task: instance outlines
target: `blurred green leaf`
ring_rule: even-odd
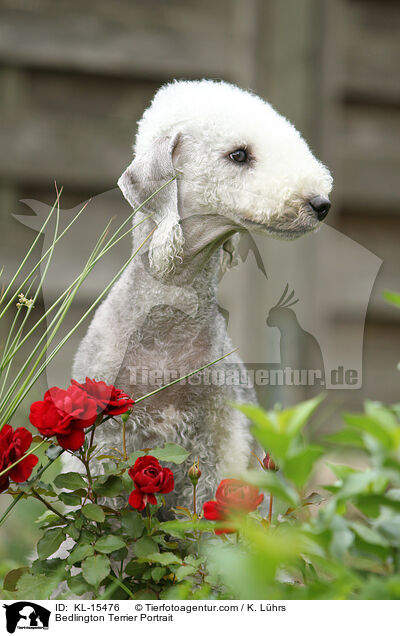
[[[312,445],[308,445],[308,446],[298,451],[294,454],[290,454],[285,463],[285,475],[290,480],[299,488],[303,488],[307,482],[315,466],[317,460],[321,457],[324,452],[323,447]]]
[[[351,529],[362,539],[367,543],[375,545],[379,545],[385,547],[389,546],[389,542],[377,531],[365,525],[358,522],[349,522],[348,524]]]
[[[347,427],[345,427],[340,430],[332,434],[325,437],[326,441],[331,443],[342,444],[355,447],[364,448],[365,445],[363,439],[361,431],[352,429]]]
[[[29,567],[25,566],[9,571],[4,579],[3,585],[3,589],[7,591],[15,591],[18,582],[20,578],[25,572],[29,572]]]
[[[344,414],[343,416],[347,424],[353,427],[361,430],[375,438],[378,442],[388,449],[398,446],[399,440],[399,431],[396,423],[392,426],[392,421],[388,418],[359,414]]]
[[[394,292],[386,291],[387,290],[383,291],[383,297],[390,303],[396,306],[400,306],[400,294]]]

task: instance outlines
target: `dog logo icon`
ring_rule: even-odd
[[[20,602],[16,602],[8,605],[4,604],[6,615],[6,628],[8,633],[13,634],[16,629],[48,629],[49,620],[51,612],[47,609],[33,602],[28,602],[22,601]]]

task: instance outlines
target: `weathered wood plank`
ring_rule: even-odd
[[[1,100],[0,111],[2,122],[0,141],[3,150],[0,157],[0,177],[5,181],[43,185],[49,185],[55,180],[66,187],[101,189],[113,186],[131,157],[131,149],[137,121],[158,87],[156,82],[141,82],[67,74],[21,71],[0,73],[0,87],[8,99]],[[12,95],[8,89],[11,82],[14,88]]]
[[[90,0],[84,3],[77,0],[55,2],[45,0],[35,3],[24,0],[17,5],[11,0],[1,0],[0,45],[0,59],[2,63],[24,66],[66,69],[95,73],[125,75],[149,74],[162,77],[176,75],[223,75],[229,67],[230,30],[226,26],[230,19],[229,0],[205,0],[201,3],[191,0],[171,0],[167,3],[163,0],[116,0],[111,3],[104,0]]]
[[[343,87],[345,91],[354,94],[362,95],[375,101],[379,100],[396,101],[400,100],[400,78],[399,74],[400,62],[400,4],[393,2],[367,2],[359,0],[353,0],[346,3],[347,30],[345,61],[342,78]]]
[[[332,136],[330,152],[335,176],[335,189],[339,191],[346,204],[371,210],[381,209],[390,214],[400,214],[399,184],[400,164],[400,109],[356,104],[343,104],[341,117],[342,127],[339,135]]]

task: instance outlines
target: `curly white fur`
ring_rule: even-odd
[[[160,373],[155,384],[163,385],[162,372],[177,370],[180,376],[232,350],[225,323],[217,307],[216,290],[222,254],[231,254],[238,232],[253,230],[266,232],[279,238],[291,239],[318,228],[319,223],[309,203],[310,197],[329,195],[332,182],[329,172],[314,156],[296,129],[267,103],[257,96],[226,83],[203,80],[192,82],[180,81],[161,87],[139,123],[132,162],[119,180],[119,185],[132,207],[141,203],[164,184],[169,183],[148,201],[138,216],[153,215],[132,233],[135,250],[152,230],[149,243],[132,262],[96,313],[76,356],[72,376],[81,381],[86,375],[112,383],[137,397],[156,388],[146,379],[138,379],[136,370],[153,369]],[[253,389],[235,386],[213,386],[204,384],[176,385],[137,405],[128,421],[128,452],[169,442],[180,443],[200,459],[202,474],[199,484],[199,501],[212,497],[220,478],[248,468],[253,443],[246,418],[229,406],[229,402],[255,402]],[[176,488],[169,501],[183,505],[189,503],[191,491],[186,465],[175,468]],[[121,445],[121,427],[112,420],[98,430],[98,442],[106,449]],[[228,156],[238,148],[247,150],[248,162],[237,164]],[[235,354],[218,366],[224,369],[244,366]]]

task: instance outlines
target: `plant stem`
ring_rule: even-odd
[[[0,520],[0,526],[1,526],[13,508],[23,496],[24,492],[20,492],[13,500],[4,513],[1,517]]]
[[[68,522],[68,519],[54,508],[51,504],[46,501],[37,491],[32,488],[31,492],[35,498],[39,500],[42,503],[51,511],[62,519],[63,521]]]
[[[197,484],[193,484],[193,512],[194,516],[197,516],[197,507],[196,496],[196,492]]]
[[[274,495],[270,494],[269,508],[268,519],[269,524],[271,524],[272,520],[273,504],[273,496]]]
[[[230,352],[211,362],[206,364],[203,366],[177,379],[176,379],[169,383],[160,387],[149,393],[136,399],[135,400],[135,405],[146,399],[169,387],[174,385],[179,382],[190,377],[195,374],[215,364],[237,351],[237,348],[236,348]]]
[[[109,574],[107,578],[111,579],[113,581],[126,592],[131,599],[135,600],[135,596],[133,594],[125,584],[112,574]]]
[[[127,453],[126,440],[126,421],[124,418],[122,421],[122,431],[123,451],[123,455],[124,461],[127,461],[128,457]]]

